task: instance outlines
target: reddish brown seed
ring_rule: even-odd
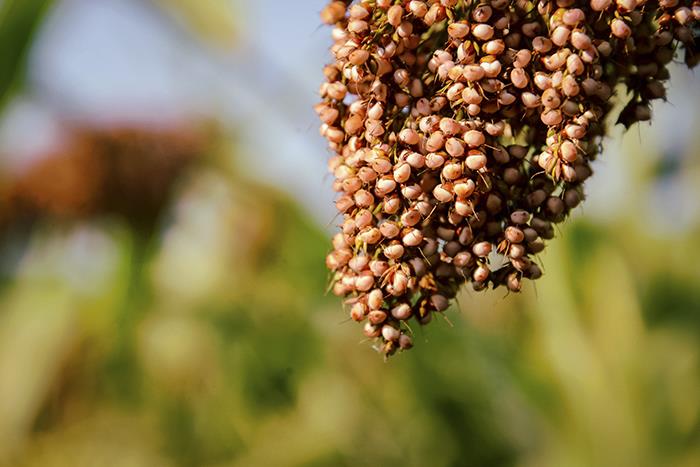
[[[490,271],[486,265],[479,265],[475,270],[473,274],[473,280],[477,282],[478,283],[482,283],[489,279],[488,278],[490,274]]]
[[[573,75],[578,76],[585,72],[585,66],[583,61],[579,55],[569,55],[566,60],[566,67],[568,72]]]
[[[616,18],[611,22],[610,26],[612,34],[618,38],[625,39],[631,35],[632,31],[629,25],[628,25],[621,19]]]
[[[445,143],[445,149],[450,156],[455,157],[460,157],[464,155],[465,150],[464,145],[461,141],[456,138],[449,138]]]
[[[520,292],[522,287],[522,282],[520,278],[520,273],[513,272],[508,276],[507,281],[507,285],[508,289],[512,292]]]
[[[454,192],[458,197],[463,199],[467,198],[473,194],[476,188],[476,185],[473,180],[469,179],[464,179],[466,180],[461,180],[454,183],[453,188]]]
[[[585,13],[581,9],[577,8],[573,8],[565,11],[562,16],[562,20],[566,25],[571,26],[575,26],[581,23],[585,20]]]
[[[351,317],[354,321],[359,322],[363,321],[367,314],[368,310],[366,305],[360,302],[356,302],[351,308]]]
[[[361,65],[365,63],[369,59],[370,55],[370,51],[363,49],[357,49],[350,54],[348,58],[349,62],[355,65]]]
[[[403,21],[397,28],[397,34],[401,37],[405,38],[410,36],[412,34],[413,30],[413,25],[411,22],[407,21]]]
[[[510,226],[505,229],[505,236],[508,241],[512,243],[521,243],[524,239],[524,235],[523,231],[516,227]]]
[[[514,68],[510,73],[510,79],[513,84],[516,88],[521,89],[525,88],[529,83],[529,77],[527,73],[524,69],[520,68]]]
[[[581,196],[577,190],[573,189],[568,189],[564,194],[564,201],[566,205],[570,210],[576,207],[580,204],[582,200]]]
[[[392,293],[392,295],[398,296],[403,294],[408,286],[409,277],[400,269],[394,273],[394,277],[391,283],[391,287],[393,290],[389,289]]]
[[[423,241],[423,235],[420,230],[415,229],[411,229],[410,231],[403,236],[402,240],[404,245],[410,247],[414,247],[420,245]]]
[[[562,178],[566,181],[570,183],[573,183],[577,181],[577,176],[575,168],[570,165],[566,164],[562,164],[561,169],[562,174]]]
[[[332,125],[336,121],[339,115],[339,111],[337,109],[330,107],[323,107],[319,112],[319,116],[322,122],[327,123],[325,124]]]
[[[354,207],[355,204],[352,198],[348,196],[341,196],[336,202],[336,207],[339,212],[345,212],[349,210],[350,208]]]
[[[532,54],[530,50],[526,49],[521,49],[516,52],[513,62],[513,66],[517,68],[524,68],[530,63]]]
[[[534,51],[540,54],[545,54],[552,49],[552,41],[549,39],[542,36],[539,36],[534,38],[532,42],[532,46]]]
[[[369,338],[375,338],[380,336],[381,332],[380,328],[372,324],[372,323],[368,321],[365,325],[363,329],[364,335]]]
[[[482,41],[486,41],[492,38],[494,34],[494,30],[491,25],[481,23],[483,24],[478,24],[473,27],[471,32],[474,37]]]
[[[590,3],[591,9],[598,12],[603,11],[610,7],[612,0],[591,0]]]
[[[492,244],[489,242],[479,242],[473,246],[472,250],[474,254],[478,257],[486,257],[491,253],[492,249]]]
[[[371,271],[375,277],[380,277],[385,274],[389,267],[388,263],[386,261],[374,260],[369,263],[370,272]]]
[[[445,165],[441,173],[442,177],[447,180],[455,180],[462,176],[463,171],[462,164],[457,162],[453,162]]]
[[[367,304],[370,310],[379,310],[384,303],[383,292],[379,289],[375,289],[368,293],[367,298]]]
[[[442,155],[431,153],[426,156],[426,166],[431,169],[436,169],[440,167],[445,163],[445,159]]]
[[[479,104],[483,101],[483,97],[479,91],[474,88],[468,87],[463,90],[462,94],[462,98],[465,103],[470,104]],[[481,67],[477,67],[481,70],[481,73],[483,73],[483,69]]]
[[[383,177],[378,180],[376,186],[375,184],[374,192],[376,195],[382,198],[392,192],[396,187],[396,181],[392,177]],[[357,202],[357,200],[354,201]]]
[[[435,294],[430,297],[430,303],[434,310],[440,312],[445,311],[449,307],[449,303],[448,299],[444,296],[439,294]]]
[[[572,163],[576,161],[578,157],[578,152],[576,147],[572,141],[566,140],[560,145],[559,150],[560,157],[565,161],[569,163]]]
[[[405,226],[413,226],[420,222],[421,218],[421,212],[416,209],[410,209],[406,211],[401,215],[401,223]]]
[[[472,10],[472,17],[474,21],[482,23],[487,22],[491,18],[492,14],[492,9],[489,5],[481,4]]]
[[[462,83],[456,83],[451,86],[447,89],[446,95],[447,99],[452,102],[455,101],[460,98],[461,94],[463,91],[465,87]]]
[[[416,145],[420,141],[420,137],[418,133],[414,130],[407,128],[399,132],[399,139],[403,142],[409,145]]]
[[[467,23],[452,23],[448,25],[447,31],[449,36],[456,39],[461,39],[465,37],[469,34],[470,28]]]
[[[528,204],[533,208],[541,205],[545,201],[547,197],[547,193],[543,190],[536,190],[528,195],[527,198]]]
[[[592,41],[590,37],[584,32],[576,30],[572,32],[571,38],[571,42],[574,47],[580,50],[584,50],[589,49],[592,45]]]
[[[490,61],[486,61],[487,56],[483,59],[485,60],[480,63],[480,68],[484,69],[484,73],[485,77],[490,78],[496,78],[500,74],[502,67],[500,61],[496,60]]]
[[[534,280],[538,279],[542,276],[542,272],[540,268],[537,264],[532,263],[529,267],[528,270],[528,276],[529,278]]]
[[[425,325],[429,324],[432,320],[432,313],[427,313],[423,316],[417,317],[419,324],[424,325]]]
[[[562,199],[557,197],[550,197],[547,201],[546,205],[548,212],[555,216],[559,215],[563,213],[565,209],[565,205]]]
[[[455,135],[461,132],[462,127],[456,120],[449,118],[442,118],[439,122],[439,128],[442,133],[446,135],[451,135],[449,136]]]
[[[484,134],[480,131],[476,130],[470,130],[465,132],[463,136],[464,141],[470,148],[474,148],[478,147],[482,145],[486,142]]]
[[[363,19],[369,16],[369,12],[364,6],[360,4],[357,4],[350,7],[350,17],[354,19]]]
[[[374,199],[373,195],[366,190],[362,189],[356,192],[353,198],[355,203],[358,207],[365,208],[370,207],[374,204]]]
[[[345,250],[336,250],[329,254],[326,258],[326,265],[329,269],[333,270],[337,270],[347,264],[350,259],[348,256],[349,251]]]
[[[358,229],[363,229],[373,224],[374,220],[374,216],[370,211],[365,209],[360,209],[355,216],[355,224]]]
[[[341,20],[345,17],[346,9],[345,2],[341,1],[334,1],[326,6],[321,12],[321,20],[326,24],[330,25],[336,23]]]
[[[448,203],[452,201],[454,196],[452,191],[444,184],[438,184],[433,190],[433,195],[439,202],[444,203]]]
[[[461,268],[465,268],[469,266],[473,261],[473,257],[471,253],[467,251],[461,251],[455,255],[453,259],[453,263],[456,267]]]
[[[487,163],[487,159],[485,155],[478,151],[469,151],[469,154],[466,159],[466,164],[469,169],[477,171],[482,169],[486,167]]]
[[[579,94],[580,88],[575,78],[570,75],[568,75],[563,78],[562,83],[562,90],[564,94],[569,97],[573,97]]]
[[[383,311],[379,310],[373,310],[368,313],[368,319],[370,324],[375,325],[373,326],[379,325],[384,322],[387,318],[387,313]]]
[[[521,174],[519,169],[512,167],[506,167],[503,172],[503,179],[506,183],[510,185],[514,185],[518,183],[521,179]]]
[[[546,171],[550,171],[556,163],[555,157],[549,151],[544,151],[538,156],[537,161],[539,166]]]
[[[481,66],[474,64],[468,65],[463,68],[463,75],[465,79],[469,82],[476,82],[484,78],[486,72]],[[463,91],[470,88],[466,88],[461,92],[465,92]]]
[[[559,94],[555,88],[549,88],[544,91],[542,95],[542,104],[548,109],[554,109],[558,108],[561,104],[561,100]]]
[[[384,237],[391,239],[399,235],[400,231],[399,227],[395,222],[391,221],[384,221],[379,227],[380,231]]]
[[[378,120],[382,117],[384,113],[384,108],[383,106],[379,101],[371,106],[367,112],[367,117],[370,119],[374,120]]]
[[[457,200],[454,205],[455,211],[461,216],[467,217],[474,214],[474,207],[472,201],[467,201]]]
[[[523,257],[526,253],[526,249],[523,245],[519,244],[512,244],[509,248],[508,252],[508,256],[512,258],[519,258]]]
[[[539,106],[541,102],[540,97],[536,94],[529,92],[523,92],[521,95],[521,100],[526,108],[535,108]]]
[[[529,221],[530,217],[530,214],[526,211],[522,210],[518,210],[513,212],[510,217],[511,221],[516,224],[523,225],[521,224],[525,224]]]
[[[425,156],[419,153],[415,152],[410,152],[406,157],[406,162],[412,167],[416,169],[420,169],[425,166]]]
[[[398,164],[394,169],[393,174],[394,180],[398,183],[405,183],[410,178],[411,174],[411,166],[407,162],[402,164]]]
[[[371,273],[367,274],[363,274],[357,277],[355,281],[355,288],[359,291],[365,292],[370,290],[374,286],[375,282],[374,278]]]
[[[340,249],[345,247],[346,245],[343,234],[342,233],[338,233],[336,234],[335,234],[332,240],[332,244],[335,250]]]
[[[494,39],[496,40],[491,40],[486,43],[482,46],[484,53],[492,55],[498,55],[502,54],[505,50],[505,42],[501,39]]]
[[[425,1],[412,0],[409,4],[409,9],[414,16],[418,18],[422,18],[428,13],[428,7]]]
[[[541,115],[541,121],[545,124],[549,126],[554,126],[560,124],[562,121],[562,116],[560,110],[545,110]]]
[[[405,186],[401,189],[401,193],[403,197],[409,200],[414,200],[419,198],[423,193],[422,188],[417,184],[414,184]]]
[[[357,177],[353,177],[345,179],[341,183],[341,190],[348,194],[352,194],[359,190],[362,186],[362,180]]]
[[[399,338],[399,348],[403,350],[407,350],[413,347],[413,342],[411,338],[407,335],[405,334],[401,334]]]
[[[408,320],[412,315],[412,311],[411,306],[405,303],[402,303],[391,309],[391,316],[398,320]]]
[[[394,214],[400,210],[401,206],[401,199],[395,196],[389,198],[385,198],[383,202],[383,211],[388,214]]]
[[[397,341],[401,335],[399,330],[392,326],[386,324],[382,326],[381,333],[383,338],[388,341]]]
[[[566,135],[570,138],[575,139],[581,139],[586,135],[586,130],[584,126],[574,124],[566,125],[565,131]]]
[[[440,131],[436,131],[430,135],[425,144],[425,149],[430,152],[437,152],[441,150],[444,146],[445,141],[444,134]]]
[[[560,47],[564,46],[568,41],[571,34],[571,30],[567,27],[562,25],[557,27],[551,32],[550,36],[551,42]]]
[[[402,257],[404,253],[404,249],[403,245],[396,243],[398,244],[394,244],[386,246],[383,251],[384,255],[389,259],[396,260]]]
[[[397,27],[401,24],[404,11],[402,6],[398,5],[395,5],[388,9],[387,16],[387,20],[392,26]]]
[[[383,238],[380,231],[377,227],[373,227],[365,230],[358,234],[358,240],[369,245],[373,245],[379,242]]]
[[[365,124],[365,138],[369,141],[373,141],[381,136],[385,133],[385,129],[380,121],[368,120]]]

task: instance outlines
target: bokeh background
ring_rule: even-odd
[[[655,105],[653,124],[613,130],[588,188],[588,198],[540,257],[546,275],[518,296],[464,291],[445,319],[418,331],[416,349],[385,362],[363,340],[334,297],[328,296],[324,259],[335,223],[330,179],[325,174],[326,151],[312,110],[323,64],[328,60],[329,31],[317,19],[324,0],[265,1],[193,0],[0,0],[0,466],[143,467],[172,466],[354,466],[697,467],[700,460],[700,76],[674,65],[668,102]]]

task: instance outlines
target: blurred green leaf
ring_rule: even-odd
[[[24,71],[27,55],[39,26],[53,0],[6,0],[0,3],[0,108],[4,107],[11,93],[19,88],[24,78]]]

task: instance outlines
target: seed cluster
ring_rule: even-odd
[[[665,98],[666,66],[682,48],[686,65],[696,65],[700,0],[541,0],[441,0],[419,1],[331,1],[321,12],[323,22],[334,25],[332,51],[335,61],[324,69],[326,81],[319,88],[323,101],[315,107],[322,122],[321,131],[334,154],[329,163],[338,197],[335,205],[344,218],[325,263],[333,272],[333,293],[346,298],[353,321],[364,322],[364,332],[387,355],[412,346],[410,318],[423,325],[446,309],[462,284],[470,281],[476,290],[501,286],[518,293],[524,279],[538,279],[543,273],[533,258],[554,235],[553,224],[563,221],[584,198],[582,184],[592,173],[589,165],[598,153],[616,86],[624,85],[628,101],[618,120],[627,126],[650,118],[650,100]]]

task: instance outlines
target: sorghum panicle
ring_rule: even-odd
[[[554,235],[553,225],[563,221],[584,198],[583,183],[592,174],[590,163],[598,153],[614,91],[619,84],[626,86],[628,102],[617,121],[627,126],[650,118],[650,101],[665,98],[666,65],[680,52],[689,68],[697,65],[700,0],[540,0],[441,0],[413,1],[368,0],[329,2],[320,15],[332,28],[334,62],[325,67],[317,111],[322,122],[321,131],[333,153],[328,166],[335,177],[336,205],[344,217],[326,264],[333,272],[333,293],[346,299],[352,319],[364,323],[364,332],[386,356],[412,346],[409,319],[426,325],[435,313],[444,312],[462,284],[471,282],[475,290],[503,286],[513,292],[521,291],[523,279],[537,279],[543,274],[533,258]]]

